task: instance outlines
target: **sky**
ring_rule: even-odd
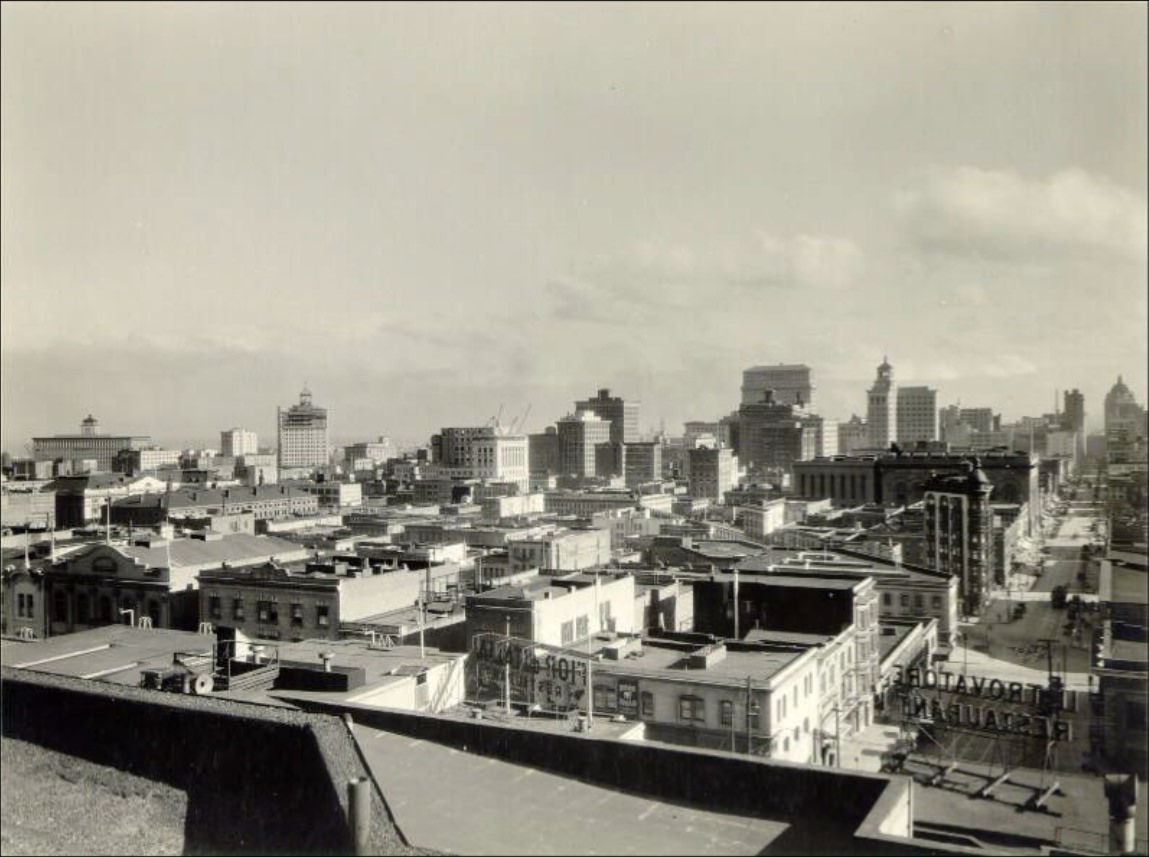
[[[831,419],[865,413],[866,391],[886,355],[899,383],[935,386],[940,404],[995,408],[1007,420],[1053,411],[1059,389],[1080,388],[1093,428],[1118,374],[1144,403],[1147,386],[1147,5],[1140,3],[641,4],[23,3],[0,6],[0,443],[19,454],[33,435],[73,432],[89,412],[111,433],[147,434],[170,445],[215,444],[221,429],[242,425],[273,445],[276,408],[294,403],[305,383],[328,412],[333,438],[421,442],[443,425],[480,425],[500,413],[538,432],[601,387],[642,402],[641,427],[679,433],[684,419],[716,419],[737,407],[743,368],[784,361],[813,367],[816,409]]]

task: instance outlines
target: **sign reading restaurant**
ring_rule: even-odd
[[[1050,687],[1032,683],[1012,682],[954,673],[942,670],[898,667],[893,682],[893,687],[902,697],[903,717],[930,720],[950,728],[986,733],[1005,734],[1055,741],[1072,741],[1071,723],[1061,719],[1059,713],[1076,711],[1076,696],[1056,686]]]

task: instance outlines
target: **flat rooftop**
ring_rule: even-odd
[[[608,669],[613,672],[669,677],[678,677],[687,672],[692,679],[702,681],[711,680],[725,682],[733,681],[745,682],[748,677],[756,681],[767,682],[777,673],[805,655],[805,651],[763,648],[750,651],[727,650],[724,658],[705,668],[689,668],[690,655],[700,649],[688,650],[665,648],[650,644],[643,647],[641,656],[613,661],[602,660],[596,663],[596,669]]]
[[[123,625],[111,625],[40,640],[30,641],[3,640],[0,644],[0,665],[56,675],[98,680],[125,685],[139,685],[141,669],[171,666],[174,653],[180,652],[213,652],[217,636],[164,629],[144,629]]]
[[[758,855],[790,829],[793,822],[712,812],[693,806],[670,803],[605,787],[390,732],[356,725],[356,733],[370,768],[384,792],[397,824],[411,842],[448,853],[483,855],[703,854],[724,855]]]

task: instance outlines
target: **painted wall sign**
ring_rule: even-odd
[[[981,732],[1018,735],[1054,741],[1072,741],[1071,723],[1058,717],[1058,713],[1076,711],[1076,695],[1055,687],[1050,688],[1032,683],[1011,682],[932,669],[897,668],[892,687],[901,694],[903,717],[927,719],[952,728]]]

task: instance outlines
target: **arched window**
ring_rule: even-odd
[[[88,624],[90,621],[90,600],[88,595],[82,593],[77,596],[76,615],[76,622],[79,624]]]

